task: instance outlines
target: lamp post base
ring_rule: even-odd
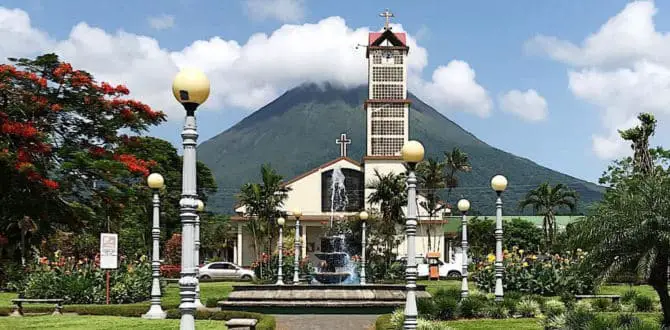
[[[147,319],[166,319],[167,313],[163,311],[160,305],[152,305],[147,313],[142,315],[142,318]]]
[[[199,298],[195,300],[196,310],[205,310],[208,308],[203,304],[202,303]]]

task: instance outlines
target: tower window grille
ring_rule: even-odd
[[[403,99],[404,95],[404,86],[401,84],[387,84],[373,83],[372,90],[372,99]]]
[[[405,110],[406,104],[386,104],[384,105],[372,108],[371,118],[405,118]]]
[[[373,135],[397,135],[404,136],[404,121],[400,120],[373,120],[371,124],[372,124],[371,130]]]
[[[402,67],[394,66],[373,66],[372,78],[373,82],[402,82],[404,79],[403,75],[403,71],[404,71]]]
[[[393,156],[399,154],[404,143],[404,138],[371,137],[372,149],[372,154],[378,156]]]

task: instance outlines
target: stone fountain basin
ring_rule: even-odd
[[[345,272],[324,272],[322,273],[314,273],[314,277],[319,283],[326,284],[337,284],[346,281],[352,274]]]

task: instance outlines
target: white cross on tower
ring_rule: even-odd
[[[383,29],[387,30],[389,29],[390,19],[392,17],[394,17],[394,14],[389,11],[389,9],[386,9],[384,12],[379,14],[380,17],[384,17],[385,19],[385,28]]]
[[[336,140],[336,144],[340,144],[340,157],[347,157],[347,144],[351,144],[351,140],[347,139],[347,135],[346,133],[342,133],[339,139]]]

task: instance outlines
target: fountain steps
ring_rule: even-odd
[[[406,298],[404,285],[372,285],[256,285],[234,286],[227,300],[218,302],[219,306],[223,309],[259,308],[297,308],[301,310],[322,308],[331,309],[364,308],[391,310],[399,306],[403,306]],[[431,297],[420,284],[417,288],[417,297]]]

